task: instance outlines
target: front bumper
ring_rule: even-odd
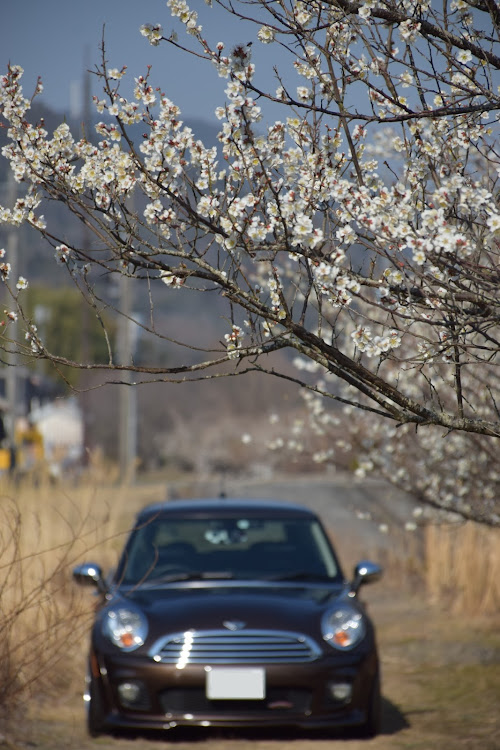
[[[378,671],[378,661],[375,649],[367,653],[342,653],[305,664],[261,665],[265,671],[265,698],[255,700],[242,700],[238,699],[210,700],[206,695],[206,669],[201,665],[188,665],[183,669],[128,656],[93,656],[93,679],[99,683],[104,705],[104,725],[106,730],[120,729],[161,730],[179,726],[232,727],[277,727],[282,726],[310,729],[363,725],[367,718],[373,687]],[[136,685],[136,695],[133,701],[124,700],[120,685]],[[341,699],[332,696],[332,687],[336,685],[348,685],[350,695]]]

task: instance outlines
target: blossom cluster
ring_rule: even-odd
[[[231,328],[231,332],[224,335],[227,350],[229,359],[234,359],[239,357],[239,351],[242,347],[242,330],[240,326],[233,324]]]
[[[167,0],[170,13],[187,34],[186,49],[206,61],[224,81],[224,101],[213,103],[219,129],[217,145],[203,143],[183,121],[180,109],[154,81],[151,69],[134,77],[130,101],[119,92],[129,74],[127,66],[99,68],[105,95],[93,101],[100,117],[93,139],[75,138],[65,123],[49,134],[42,123],[29,123],[30,101],[22,95],[22,69],[12,65],[0,80],[0,108],[8,126],[9,143],[2,150],[24,192],[14,205],[0,208],[0,222],[17,226],[28,223],[50,238],[57,262],[69,268],[89,260],[51,227],[49,231],[41,209],[44,199],[57,197],[80,218],[83,214],[108,254],[93,258],[112,272],[139,271],[166,293],[196,279],[193,289],[217,290],[230,306],[229,320],[240,320],[233,308],[239,305],[251,321],[242,347],[243,330],[235,324],[224,338],[228,358],[234,359],[263,344],[293,347],[320,369],[326,384],[328,369],[343,374],[331,351],[340,351],[350,384],[359,380],[391,414],[396,389],[406,417],[415,371],[424,378],[415,402],[439,412],[458,382],[471,384],[456,371],[482,365],[488,372],[498,366],[498,279],[500,224],[497,183],[500,172],[495,144],[497,124],[490,113],[500,110],[500,96],[491,83],[488,49],[477,55],[482,36],[467,21],[461,3],[450,3],[450,21],[467,28],[453,56],[437,34],[429,53],[421,43],[427,13],[439,17],[426,0],[403,0],[393,22],[378,17],[379,2],[364,0],[353,16],[329,3],[279,4],[254,27],[257,42],[290,53],[290,71],[266,89],[260,78],[254,44],[227,45],[203,36],[198,13],[184,0]],[[493,389],[489,413],[481,411],[474,392],[457,396],[460,416],[467,401],[470,416],[497,422]],[[171,41],[159,24],[145,24],[140,31],[153,46]],[[268,120],[266,102],[280,108],[278,117]],[[141,123],[142,136],[132,139],[129,127]],[[8,283],[10,270],[7,258],[0,273]],[[436,383],[442,383],[447,397],[442,399]],[[288,44],[292,32],[299,43]],[[388,393],[379,393],[381,380]]]

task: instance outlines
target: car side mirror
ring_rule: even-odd
[[[100,592],[104,593],[107,589],[104,579],[102,570],[99,565],[92,563],[84,563],[77,566],[73,569],[73,578],[79,585],[96,587]]]
[[[355,596],[359,590],[360,586],[369,583],[373,583],[377,581],[381,578],[383,571],[379,565],[370,561],[365,560],[359,562],[355,567],[351,586],[350,595]]]

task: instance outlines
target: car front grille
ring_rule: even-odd
[[[320,654],[319,646],[310,638],[298,633],[281,631],[249,630],[233,632],[214,630],[212,631],[189,631],[166,636],[155,643],[149,653],[154,660],[162,663],[175,664],[180,667],[189,664],[245,664],[262,663],[266,664],[281,663],[301,663],[314,661]]]

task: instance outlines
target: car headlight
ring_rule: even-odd
[[[103,624],[103,634],[110,639],[113,644],[125,651],[131,651],[143,645],[147,636],[148,628],[148,624],[146,618],[139,609],[129,606],[121,606],[111,608],[106,612]]]
[[[366,627],[363,615],[356,609],[346,604],[338,607],[327,612],[323,617],[321,625],[322,625],[323,638],[333,647],[342,650],[349,650],[355,647],[364,637],[366,633]]]

